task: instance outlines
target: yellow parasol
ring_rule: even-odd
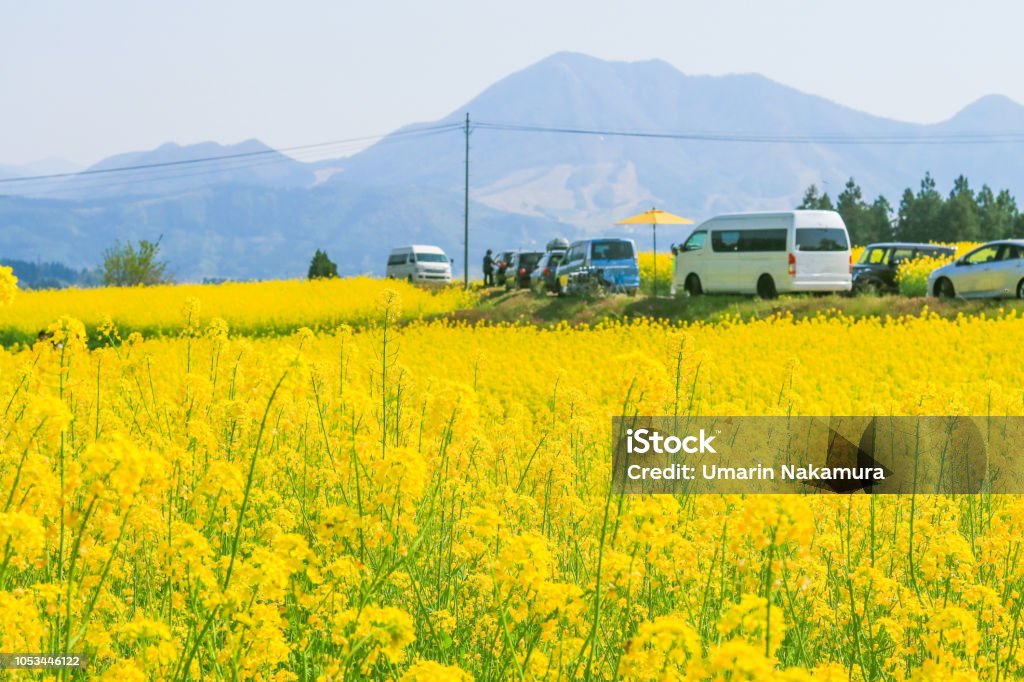
[[[652,209],[626,219],[620,221],[616,224],[624,225],[649,224],[652,226],[654,257],[654,296],[657,297],[657,251],[656,228],[657,224],[693,224],[692,220],[663,211],[652,207]]]

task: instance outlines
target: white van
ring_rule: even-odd
[[[386,276],[391,279],[404,279],[411,283],[424,285],[439,286],[450,284],[452,279],[451,261],[442,249],[436,246],[424,245],[412,245],[393,249],[389,255],[387,265]]]
[[[781,292],[844,292],[852,290],[852,270],[850,240],[842,218],[834,211],[795,210],[786,212],[733,214],[714,217],[697,226],[683,245],[677,249],[672,284],[673,294],[729,293],[756,294],[769,299]]]

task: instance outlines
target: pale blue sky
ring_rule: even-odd
[[[689,74],[756,73],[874,114],[918,122],[941,121],[984,94],[1001,93],[1024,103],[1018,35],[1024,22],[1024,3],[977,0],[971,3],[940,0],[797,0],[697,1],[521,0],[497,3],[478,0],[289,2],[182,0],[172,2],[0,0],[0,165],[57,156],[88,164],[116,152],[151,148],[171,139],[184,144],[206,140],[229,143],[255,137],[279,147],[386,132],[406,123],[436,119],[452,111],[493,82],[556,51],[569,50],[615,60],[663,59]]]

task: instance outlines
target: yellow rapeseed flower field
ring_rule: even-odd
[[[146,338],[103,323],[88,347],[80,320],[55,316],[48,337],[25,349],[0,351],[0,652],[81,652],[89,657],[88,676],[111,680],[190,679],[279,680],[1011,680],[1024,675],[1021,633],[1024,503],[1019,497],[873,496],[615,496],[610,493],[610,418],[623,414],[1024,414],[1024,367],[1014,356],[1024,342],[1024,321],[1014,314],[947,320],[933,315],[883,320],[828,315],[673,326],[653,321],[555,329],[397,322],[421,303],[405,289],[350,302],[373,316],[374,324],[255,339],[235,335],[216,304],[185,305],[175,337]],[[286,311],[281,287],[252,285],[248,324],[254,324],[261,306]]]
[[[365,277],[340,279],[302,280],[259,282],[232,282],[214,285],[194,284],[112,288],[21,291],[10,306],[0,308],[0,341],[7,343],[32,340],[52,322],[62,315],[74,316],[91,331],[111,322],[125,332],[138,331],[148,336],[179,332],[183,323],[181,311],[192,301],[200,301],[204,317],[224,319],[235,332],[256,335],[288,333],[304,326],[313,329],[332,329],[341,323],[361,324],[374,316],[377,297],[385,288],[399,292],[404,302],[404,317],[411,319],[443,313],[473,304],[476,295],[453,286],[435,294],[402,281],[387,281]],[[6,289],[4,275],[0,268],[0,304],[4,301]]]
[[[669,294],[674,267],[674,256],[670,253],[658,253],[657,258],[657,287],[659,295],[664,296]],[[638,258],[641,280],[641,288],[644,293],[652,293],[654,288],[655,256],[654,252],[639,252]]]

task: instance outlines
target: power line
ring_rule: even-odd
[[[222,171],[238,170],[294,160],[298,161],[310,154],[338,153],[348,149],[357,149],[365,143],[376,140],[382,143],[414,139],[457,130],[466,130],[463,121],[430,126],[411,128],[390,133],[272,149],[89,170],[0,179],[0,186],[49,181],[114,177],[123,173],[132,173],[131,179],[102,183],[75,182],[36,189],[33,194],[53,194],[100,189],[107,187],[192,177]],[[718,131],[701,131],[681,132],[586,128],[573,126],[541,125],[493,121],[474,121],[474,129],[497,131],[725,143],[775,144],[942,145],[1013,144],[1024,142],[1024,132],[958,132],[911,135],[854,135],[842,133],[829,133],[802,135],[729,133]],[[164,172],[203,164],[221,164],[217,167],[188,173]]]
[[[812,135],[752,134],[716,132],[673,132],[630,130],[605,130],[563,126],[544,126],[524,124],[476,121],[475,128],[500,131],[584,135],[608,137],[619,137],[692,141],[769,144],[851,144],[872,145],[1003,144],[1024,142],[1024,132],[986,133],[961,132],[957,133],[911,135],[853,135],[836,133]]]
[[[311,151],[318,152],[314,147],[343,144],[347,141],[316,145],[305,145],[305,151],[300,151],[288,156],[280,155],[264,158],[231,158],[238,155],[226,155],[219,157],[203,157],[207,161],[227,160],[227,163],[212,168],[198,169],[175,167],[169,168],[160,164],[147,164],[152,167],[136,170],[130,167],[123,167],[124,172],[132,171],[129,177],[122,179],[108,175],[81,178],[81,182],[74,182],[79,174],[73,174],[67,179],[68,183],[52,187],[45,186],[32,190],[29,196],[52,195],[93,191],[138,184],[172,181],[194,177],[208,176],[215,173],[241,170],[290,161],[304,162],[301,157]],[[385,144],[429,137],[445,133],[456,129],[461,130],[461,123],[454,127],[442,126],[401,132],[399,137],[385,137],[378,143]],[[271,154],[269,150],[259,154]],[[17,178],[23,180],[29,178]]]
[[[159,162],[80,171],[0,179],[0,184],[58,179],[154,169],[255,157],[273,154],[278,155],[288,152],[296,152],[339,145],[395,138],[437,131],[462,129],[461,123],[453,123],[421,128],[417,128],[375,135],[275,149],[184,159],[175,161]]]

